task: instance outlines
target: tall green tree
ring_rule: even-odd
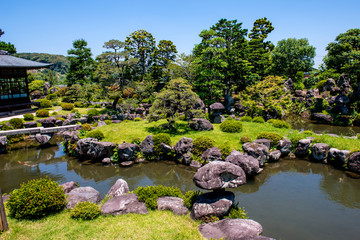
[[[253,67],[252,72],[257,74],[262,77],[266,76],[267,71],[271,64],[271,59],[270,52],[274,49],[274,45],[269,41],[264,41],[268,36],[274,29],[271,22],[265,17],[256,20],[252,29],[249,35],[250,40],[249,43],[249,60],[254,68]]]
[[[0,50],[2,50],[6,51],[10,54],[13,54],[17,52],[15,46],[9,42],[7,43],[3,41],[0,41]],[[0,31],[0,37],[5,34],[5,33],[1,28]]]
[[[346,73],[350,75],[351,79],[355,80],[356,82],[360,82],[360,29],[356,28],[357,29],[350,29],[345,33],[340,34],[335,38],[335,42],[329,43],[326,49],[328,53],[324,59],[324,62],[327,70],[335,69],[337,73]]]
[[[312,67],[314,64],[315,51],[315,47],[309,45],[308,39],[302,38],[304,39],[287,38],[279,41],[276,46],[272,52],[272,70],[275,74],[288,77],[294,80],[297,72],[301,71],[306,72],[311,71]]]
[[[92,54],[90,48],[87,47],[87,43],[84,39],[80,39],[73,42],[73,49],[68,50],[68,60],[70,61],[70,65],[69,70],[67,74],[67,85],[71,85],[75,83],[81,84],[90,83],[92,77],[96,66],[94,59],[91,58]]]
[[[175,61],[170,63],[168,66],[170,70],[171,78],[172,79],[178,78],[182,78],[187,79],[189,83],[193,83],[194,80],[196,75],[196,64],[194,63],[195,57],[192,53],[188,55],[184,53],[180,53],[182,54],[178,54]]]

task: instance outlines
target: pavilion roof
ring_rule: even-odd
[[[51,66],[53,64],[47,63],[42,63],[29,60],[12,56],[7,53],[6,51],[0,50],[0,68],[15,68],[20,69],[18,68],[27,69],[32,69],[47,68]]]

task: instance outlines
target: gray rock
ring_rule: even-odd
[[[71,119],[66,119],[63,123],[64,127],[66,125],[73,125],[77,124],[78,120],[79,119],[73,118]]]
[[[151,135],[148,136],[144,139],[140,145],[140,149],[143,154],[147,155],[151,155],[156,153],[156,152],[154,148],[153,136]]]
[[[280,139],[277,145],[277,150],[280,150],[281,154],[281,157],[285,157],[289,155],[291,151],[292,146],[292,142],[288,139],[282,139],[281,141]]]
[[[61,185],[63,187],[64,191],[65,195],[66,194],[72,191],[73,189],[78,188],[77,182],[76,184],[74,181],[69,181],[71,182],[67,182]]]
[[[271,147],[271,140],[267,139],[257,139],[253,141],[253,143],[262,144],[268,147],[269,150]]]
[[[320,162],[326,161],[328,157],[329,151],[329,145],[324,143],[317,143],[313,145],[311,149],[311,158],[313,161]]]
[[[48,143],[52,137],[52,135],[50,134],[41,134],[39,133],[35,135],[35,139],[41,144],[39,145],[44,145]]]
[[[117,196],[109,200],[102,206],[101,211],[102,215],[120,215],[130,213],[145,214],[149,213],[145,205],[145,203],[139,201],[137,196],[134,194],[127,194],[125,195]]]
[[[134,161],[136,160],[136,156],[137,152],[139,152],[140,149],[138,145],[137,144],[125,143],[124,143],[117,146],[118,156],[118,158],[119,162]]]
[[[355,152],[351,154],[348,161],[348,166],[349,170],[358,174],[360,174],[360,152]]]
[[[55,125],[58,126],[63,126],[63,122],[65,121],[62,120],[56,120]]]
[[[107,124],[103,121],[99,121],[97,127],[100,127],[105,125]]]
[[[103,115],[99,115],[99,117],[100,121],[104,121],[109,119],[109,116],[106,114],[101,114]]]
[[[129,189],[128,184],[125,180],[121,179],[118,179],[115,183],[110,189],[107,194],[107,196],[111,197],[115,197],[123,195],[129,192]]]
[[[281,156],[281,152],[280,150],[277,150],[270,152],[268,161],[271,162],[278,162]]]
[[[190,166],[196,168],[200,168],[202,165],[200,162],[192,160],[190,164]]]
[[[34,122],[24,122],[24,127],[27,128],[36,128],[37,126],[37,122],[33,121]]]
[[[206,131],[213,130],[214,127],[213,126],[210,122],[209,120],[201,118],[194,118],[190,120],[188,125],[189,125],[190,128],[196,131]]]
[[[67,119],[71,119],[75,118],[76,114],[77,113],[70,113],[67,115]]]
[[[226,157],[225,161],[228,162],[232,163],[242,168],[244,171],[246,175],[251,176],[256,174],[260,171],[259,162],[257,159],[249,155],[245,155],[239,152],[240,151],[233,150],[229,156],[227,157]]]
[[[221,123],[225,121],[225,117],[224,117],[221,115],[216,115],[213,120],[213,122],[217,124]]]
[[[121,120],[112,120],[112,123],[116,124],[121,123]]]
[[[313,119],[320,123],[330,124],[332,123],[334,119],[329,115],[327,115],[319,113],[313,113],[312,116]]]
[[[199,226],[199,230],[204,237],[208,239],[219,239],[221,238],[231,240],[254,239],[259,239],[258,237],[263,231],[262,226],[258,223],[250,219],[224,219],[219,221],[212,223],[203,224]]]
[[[77,146],[75,150],[76,155],[81,159],[90,159],[89,155],[88,157],[88,152],[90,148],[91,142],[95,142],[99,141],[95,138],[83,138],[85,139],[81,139],[77,142]]]
[[[160,143],[160,145],[159,145],[162,152],[162,153],[166,155],[171,153],[172,151],[172,147],[164,143]]]
[[[37,122],[41,123],[41,125],[45,128],[51,127],[55,127],[56,118],[52,117],[48,117],[50,118],[42,119],[38,119]]]
[[[341,150],[334,148],[330,148],[329,153],[329,157],[332,161],[329,162],[332,164],[338,166],[343,166],[346,162],[348,159],[350,155],[350,151],[348,150]]]
[[[221,111],[225,109],[224,105],[220,103],[214,103],[209,106],[209,107],[211,111]]]
[[[215,161],[209,163],[198,169],[193,178],[195,185],[203,189],[210,190],[217,189],[234,188],[246,183],[246,175],[242,168],[234,164],[227,162],[219,161]]]
[[[5,153],[6,153],[6,148],[7,142],[8,144],[7,138],[6,136],[0,136],[0,154]]]
[[[159,197],[157,201],[157,209],[160,210],[169,210],[173,212],[174,214],[179,215],[183,215],[187,214],[188,210],[184,203],[183,204],[183,199],[175,197]]]
[[[87,123],[87,118],[85,117],[80,117],[82,118],[78,118],[77,121],[78,122],[80,122],[82,124]]]
[[[99,160],[110,157],[113,155],[114,151],[113,151],[116,145],[114,143],[108,142],[102,142],[92,141],[91,143],[90,141],[90,146],[88,151],[87,154],[92,160]]]
[[[102,161],[103,164],[110,164],[111,163],[111,159],[109,158],[104,158]]]
[[[176,144],[174,148],[175,152],[177,156],[177,161],[181,163],[189,166],[192,160],[192,155],[191,153],[193,149],[193,139],[184,137],[182,137]]]
[[[331,78],[330,78],[328,79],[327,80],[325,84],[324,83],[323,91],[332,91],[336,86],[335,80]]]
[[[75,207],[75,205],[81,202],[85,202],[86,201],[94,203],[100,203],[102,199],[99,192],[94,189],[95,188],[89,187],[80,187],[72,190],[67,194],[68,198],[67,197],[68,202],[67,203],[66,208],[71,209]]]
[[[221,161],[222,159],[222,155],[220,149],[216,147],[210,147],[212,148],[208,148],[203,154],[202,152],[201,158],[203,161],[208,162],[217,161]]]
[[[254,158],[258,159],[259,163],[259,166],[262,167],[265,165],[265,162],[268,158],[269,152],[269,148],[266,146],[262,144],[252,143],[244,143],[243,146],[244,152],[249,155],[254,157]]]
[[[295,153],[296,157],[303,158],[308,156],[309,155],[309,151],[312,141],[311,139],[303,139],[299,140],[296,146],[296,148]]]
[[[134,163],[134,161],[122,161],[124,162],[120,162],[119,165],[122,167],[129,167],[133,165]]]

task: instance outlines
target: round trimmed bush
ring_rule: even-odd
[[[283,139],[283,136],[281,134],[274,132],[261,132],[257,135],[257,139],[266,139],[271,140],[271,145],[273,146],[278,145],[276,144],[280,141],[279,140]]]
[[[253,121],[252,120],[251,116],[244,116],[240,118],[240,121],[249,122]]]
[[[222,124],[221,122],[220,127],[221,131],[225,132],[236,133],[241,132],[242,130],[242,125],[239,121],[226,119]]]
[[[92,129],[91,125],[86,123],[81,125],[82,130],[87,131],[91,131]]]
[[[62,110],[65,110],[70,111],[74,109],[74,105],[71,103],[62,103],[61,106]]]
[[[84,107],[85,104],[82,102],[78,101],[74,103],[75,107],[79,108]]]
[[[214,141],[212,138],[204,136],[200,136],[195,139],[193,143],[194,148],[193,149],[193,154],[199,156],[209,148],[210,148],[214,146]]]
[[[56,212],[63,210],[66,205],[66,196],[64,193],[63,189],[59,184],[47,177],[45,178],[31,180],[27,183],[23,183],[19,189],[16,189],[10,193],[10,196],[6,203],[9,210],[10,216],[19,219],[38,219]]]
[[[263,117],[259,116],[258,117],[254,117],[252,121],[258,123],[265,123],[265,119],[264,121]]]
[[[279,120],[277,119],[272,121],[272,125],[277,128],[283,128],[290,129],[291,127],[292,126],[288,123],[282,120]]]
[[[133,120],[136,121],[141,121],[143,120],[139,117],[137,117]]]
[[[102,140],[104,137],[104,135],[102,131],[98,130],[91,130],[93,131],[89,131],[86,135],[87,138],[95,138],[99,140]]]
[[[105,120],[104,123],[105,121],[106,125],[108,125],[112,124],[112,121],[110,120]]]
[[[27,113],[22,116],[24,116],[24,120],[27,121],[35,120],[34,119],[34,115],[30,113]]]
[[[20,129],[24,127],[23,123],[24,123],[22,119],[18,118],[13,118],[9,120],[10,125],[15,129]]]
[[[89,202],[85,201],[87,202],[81,202],[77,204],[76,205],[71,211],[70,214],[71,218],[85,220],[91,220],[97,218],[101,213],[100,207],[94,203]]]
[[[52,107],[52,105],[51,101],[47,99],[43,99],[42,101],[41,99],[40,106],[42,108],[48,108]]]
[[[41,109],[37,110],[35,114],[36,114],[37,117],[49,117],[49,111],[46,109]]]

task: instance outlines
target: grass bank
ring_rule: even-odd
[[[115,216],[102,216],[90,221],[79,221],[70,218],[70,211],[66,210],[58,214],[50,216],[40,220],[19,220],[8,218],[9,228],[8,232],[0,233],[0,239],[17,239],[15,240],[28,239],[46,240],[51,239],[157,239],[203,239],[197,229],[200,223],[191,219],[188,215],[182,216],[178,216],[169,211],[150,211],[149,214],[142,215],[138,214],[130,214]]]

